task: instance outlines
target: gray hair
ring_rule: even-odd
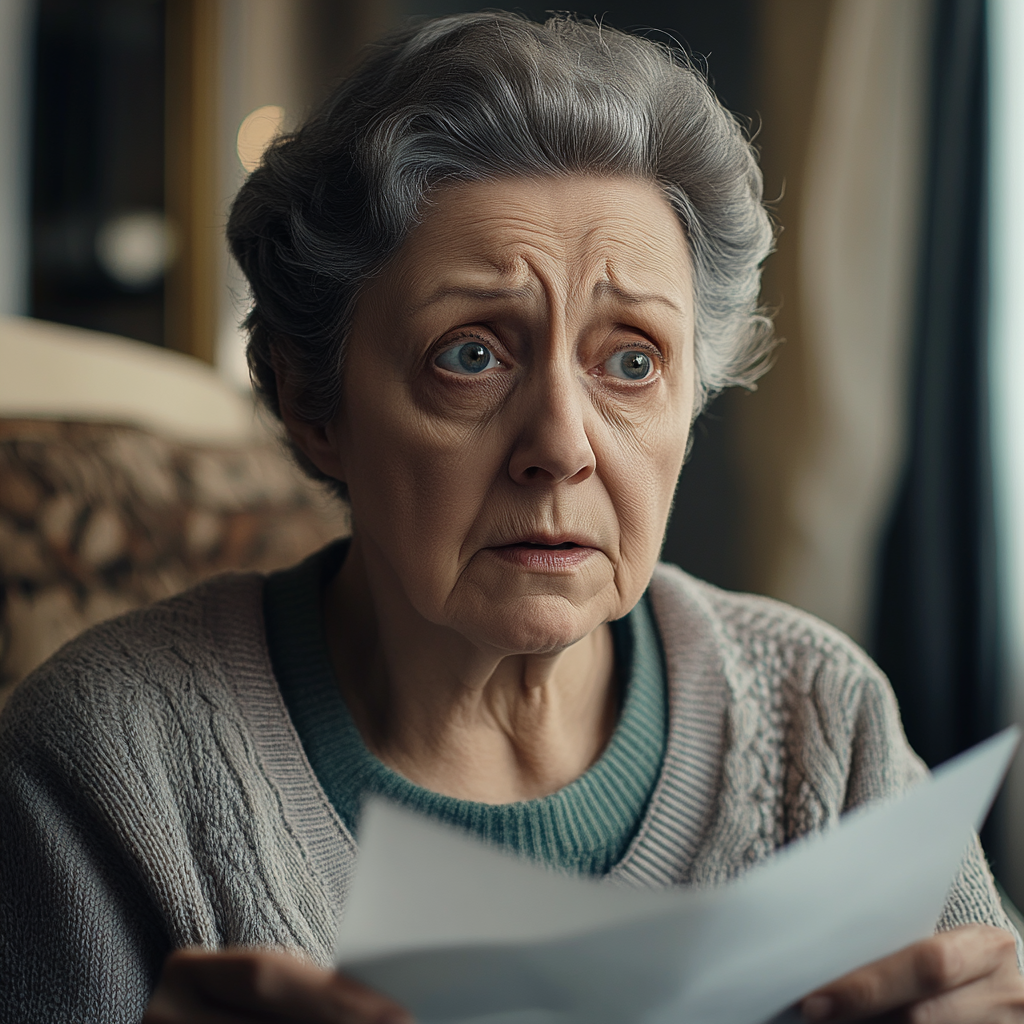
[[[754,151],[740,128],[684,54],[651,40],[560,15],[540,24],[506,12],[449,16],[405,28],[366,49],[363,61],[298,131],[276,140],[236,197],[227,227],[231,249],[251,285],[253,304],[247,319],[249,365],[255,388],[279,416],[277,374],[284,373],[296,396],[294,412],[311,423],[327,423],[338,411],[346,337],[361,286],[393,257],[417,221],[429,190],[448,182],[579,173],[636,177],[658,183],[684,228],[694,262],[696,414],[715,393],[730,385],[750,386],[765,368],[772,341],[770,325],[758,309],[761,264],[772,248],[773,230],[761,200],[762,182]]]

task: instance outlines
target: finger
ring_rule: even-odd
[[[984,925],[970,925],[939,934],[857,970],[811,994],[802,1001],[801,1010],[806,1020],[813,1022],[856,1020],[874,1016],[930,998],[944,991],[968,984],[997,970],[1006,960],[1008,948],[1013,948],[1013,940],[1007,931]]]
[[[280,1021],[280,1017],[268,1017],[262,1014],[256,1015],[251,1011],[236,1011],[211,1004],[204,998],[197,997],[194,992],[183,992],[169,987],[158,987],[146,1009],[141,1024],[270,1024],[274,1021]]]
[[[904,1019],[910,1024],[1004,1024],[1008,1021],[1019,1021],[1024,1013],[1024,980],[1015,969],[1013,975],[1000,970],[979,980],[919,1002],[905,1008]]]
[[[227,1011],[248,1013],[247,1019],[288,1022],[300,1020],[312,1024],[409,1024],[412,1018],[397,1003],[349,978],[324,970],[293,955],[276,951],[239,950],[218,953],[182,952],[169,961],[165,972],[174,987],[190,986],[206,1004]]]
[[[197,977],[207,995],[228,1005],[264,1014],[277,1014],[282,1021],[300,1020],[308,1024],[411,1024],[411,1017],[401,1006],[382,994],[339,974],[323,970],[294,956],[274,951],[221,953],[221,962],[215,966],[206,964]]]
[[[196,975],[203,970],[206,962],[217,959],[220,955],[203,950],[178,950],[170,954],[164,965],[159,982],[146,1008],[141,1024],[254,1024],[272,1019],[261,1015],[255,1017],[252,1012],[245,1011],[237,1012],[219,1002],[212,1002],[204,993],[197,991]]]

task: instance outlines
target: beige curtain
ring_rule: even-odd
[[[767,280],[768,298],[780,305],[779,328],[786,341],[761,393],[737,402],[742,446],[749,484],[748,529],[754,587],[818,614],[861,641],[866,639],[875,554],[902,462],[906,404],[905,383],[913,307],[922,158],[927,44],[931,14],[929,0],[834,0],[830,3],[769,0],[762,7],[764,126],[762,142],[768,186],[785,189],[778,211],[783,230],[777,261]]]

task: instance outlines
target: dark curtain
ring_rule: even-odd
[[[1000,663],[987,375],[986,173],[987,127],[985,3],[981,0],[936,0],[927,173],[911,387],[911,414],[907,464],[881,552],[873,653],[894,684],[910,743],[929,764],[938,764],[997,729]]]

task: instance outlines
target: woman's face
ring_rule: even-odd
[[[424,217],[385,272],[371,282],[358,303],[348,349],[340,413],[326,431],[332,458],[328,470],[349,485],[355,537],[373,580],[396,593],[430,623],[452,628],[475,644],[514,654],[554,652],[574,643],[602,623],[622,616],[641,598],[655,565],[686,445],[694,396],[692,273],[685,236],[659,189],[642,181],[575,176],[460,184],[435,193]]]

